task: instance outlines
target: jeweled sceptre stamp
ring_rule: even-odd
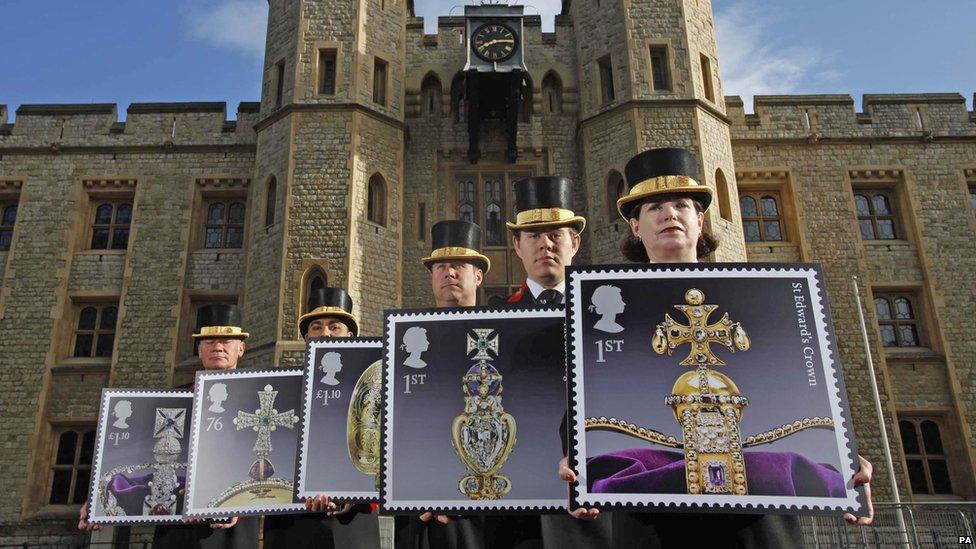
[[[461,478],[458,485],[459,490],[472,500],[498,499],[511,490],[511,480],[498,472],[511,453],[516,441],[516,423],[513,417],[505,411],[502,405],[502,376],[490,362],[497,355],[499,347],[498,336],[490,337],[494,329],[473,329],[474,337],[467,335],[466,355],[476,352],[472,358],[477,361],[462,377],[462,389],[464,396],[464,411],[454,418],[452,426],[452,444],[459,457],[472,473]]]

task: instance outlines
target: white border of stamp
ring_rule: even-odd
[[[389,366],[394,360],[396,323],[401,321],[418,322],[433,322],[461,318],[484,320],[515,318],[565,318],[564,308],[491,308],[479,307],[467,309],[428,309],[398,312],[387,312],[384,328],[383,414],[384,420],[380,468],[381,482],[380,499],[382,512],[425,511],[429,510],[444,511],[495,511],[499,513],[540,512],[555,512],[568,509],[568,498],[554,499],[512,499],[471,501],[460,494],[457,500],[401,500],[389,493],[393,478],[388,464],[393,460],[391,443],[395,430],[395,418],[389,413],[395,402],[394,384],[392,379],[393,369]],[[539,473],[556,475],[556,462],[551,470]],[[554,438],[559,434],[553,433]]]
[[[190,442],[184,508],[184,515],[193,518],[219,518],[237,515],[243,516],[250,515],[304,513],[306,509],[304,502],[257,507],[223,507],[219,508],[203,507],[190,507],[193,496],[193,484],[197,458],[197,448],[202,414],[203,396],[203,382],[224,378],[246,378],[303,377],[303,371],[295,369],[283,369],[279,370],[248,370],[198,371],[195,378],[194,395],[193,423]],[[282,469],[294,473],[294,463]]]
[[[306,347],[306,362],[305,366],[302,408],[302,428],[299,434],[298,461],[298,472],[296,480],[295,498],[307,500],[315,497],[321,492],[307,491],[306,482],[308,463],[308,431],[310,422],[314,372],[312,365],[315,350],[325,348],[370,348],[383,349],[383,338],[329,338],[311,341]],[[376,501],[380,498],[378,491],[361,492],[357,491],[330,491],[325,492],[331,499],[335,499],[339,503],[346,503],[342,500]],[[380,360],[383,360],[381,351]],[[342,441],[344,446],[346,441]]]
[[[570,423],[570,464],[578,474],[578,482],[572,492],[572,507],[712,508],[740,512],[786,512],[803,510],[815,513],[839,514],[843,512],[855,512],[863,508],[863,496],[853,488],[850,480],[855,472],[854,442],[850,436],[851,422],[842,405],[840,390],[842,382],[835,367],[834,351],[828,339],[826,309],[818,270],[811,264],[720,264],[701,264],[696,268],[673,266],[650,274],[644,270],[646,265],[622,266],[599,266],[572,268],[568,274],[567,294],[575,298],[569,301],[567,334],[569,387],[572,404]],[[828,398],[837,446],[841,453],[841,474],[847,489],[845,498],[810,497],[659,494],[619,493],[589,493],[586,468],[579,465],[588,459],[584,426],[585,414],[582,350],[576,343],[582,333],[582,315],[581,282],[585,280],[660,279],[713,279],[718,278],[782,278],[805,279],[809,288],[814,321],[817,330],[821,369],[828,388]]]
[[[95,506],[95,499],[98,495],[98,479],[102,473],[102,456],[107,430],[105,424],[109,419],[108,407],[111,398],[122,397],[137,399],[161,397],[168,398],[188,398],[188,410],[192,410],[193,393],[189,391],[173,390],[147,390],[102,388],[94,452],[89,485],[89,495],[88,500],[85,504],[88,508],[88,522],[95,524],[163,524],[182,523],[183,515],[173,515],[151,516],[144,515],[126,516],[111,516],[94,514]]]

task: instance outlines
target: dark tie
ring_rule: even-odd
[[[552,289],[546,289],[540,293],[537,299],[537,303],[544,305],[561,305],[563,302],[563,295],[558,290]]]

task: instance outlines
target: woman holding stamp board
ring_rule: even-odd
[[[698,164],[693,154],[685,149],[665,148],[642,152],[628,162],[625,171],[630,190],[616,202],[621,216],[628,221],[631,231],[622,244],[621,251],[628,260],[640,263],[693,263],[717,249],[718,242],[704,230],[704,213],[713,199],[711,189],[697,182]],[[698,532],[698,540],[710,544],[740,546],[785,546],[803,543],[797,516],[778,515],[642,513],[614,512],[613,537],[616,545],[627,546],[638,543],[668,547],[685,542],[690,531]],[[861,470],[853,478],[854,485],[865,485],[867,498],[870,503],[869,484],[872,465],[859,456]],[[843,518],[853,524],[871,524],[873,513],[869,504],[867,517],[858,518],[848,514]],[[572,483],[577,477],[563,461],[558,472],[562,479]],[[597,511],[580,509],[587,514],[577,518],[589,518]]]

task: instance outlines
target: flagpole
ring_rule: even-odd
[[[898,510],[896,515],[899,527],[903,535],[903,542],[908,545],[908,533],[901,510],[901,501],[892,458],[890,443],[887,433],[879,389],[877,383],[872,354],[863,311],[858,282],[858,275],[852,277],[864,348],[869,369],[869,376],[882,443],[884,450],[885,461],[889,472],[889,478],[891,485],[892,496]]]

